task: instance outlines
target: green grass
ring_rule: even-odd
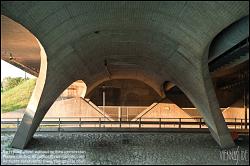
[[[9,112],[17,110],[22,108],[26,108],[28,104],[30,98],[32,94],[33,90],[35,86],[36,80],[34,79],[30,79],[25,81],[19,85],[13,88],[8,90],[1,93],[1,113]]]

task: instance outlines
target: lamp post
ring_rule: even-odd
[[[244,104],[245,118],[245,122],[244,126],[245,124],[245,129],[247,129],[247,117],[248,119],[247,111],[249,106],[248,99],[249,101],[247,93],[249,91],[248,86],[248,79],[250,79],[246,76],[248,76],[248,73],[244,73],[244,97],[243,101],[244,99]]]
[[[106,92],[107,88],[114,88],[112,86],[108,86],[102,85],[104,86],[99,87],[102,88],[102,98],[103,102],[102,100],[103,104],[103,114],[105,120],[105,113],[106,99]]]

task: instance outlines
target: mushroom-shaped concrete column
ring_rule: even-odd
[[[31,139],[42,120],[50,107],[59,96],[74,80],[67,78],[67,76],[59,73],[53,68],[52,64],[47,63],[47,57],[44,50],[40,44],[41,52],[40,50],[41,58],[41,63],[39,76],[37,80],[36,85],[31,98],[25,112],[21,123],[16,133],[12,142],[11,147],[15,148],[24,149],[28,143]]]

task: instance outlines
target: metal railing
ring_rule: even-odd
[[[48,127],[55,127],[59,129],[63,127],[78,127],[83,128],[81,127],[87,128],[91,127],[92,128],[134,128],[174,128],[207,128],[203,118],[140,118],[136,121],[129,121],[125,118],[121,118],[115,121],[111,121],[104,117],[52,117],[48,118],[44,118],[39,127],[39,128]],[[245,119],[231,118],[226,118],[225,120],[227,125],[229,129],[249,129],[249,119],[245,123]],[[1,128],[17,128],[20,124],[22,119],[18,118],[6,118],[1,120]],[[244,127],[247,126],[247,128]]]

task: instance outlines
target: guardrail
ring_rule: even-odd
[[[125,119],[121,118],[111,122],[108,118],[100,117],[51,117],[49,118],[44,118],[39,127],[39,128],[46,127],[57,127],[60,131],[60,128],[65,127],[82,127],[89,128],[87,127],[106,128],[207,128],[203,118],[140,118],[136,121],[129,121]],[[229,118],[225,119],[227,125],[229,129],[249,129],[249,118],[245,123],[245,119]],[[1,119],[1,128],[11,128],[9,127],[15,128],[20,125],[22,119],[18,118],[7,118],[5,119]],[[11,124],[13,126],[7,126]]]

